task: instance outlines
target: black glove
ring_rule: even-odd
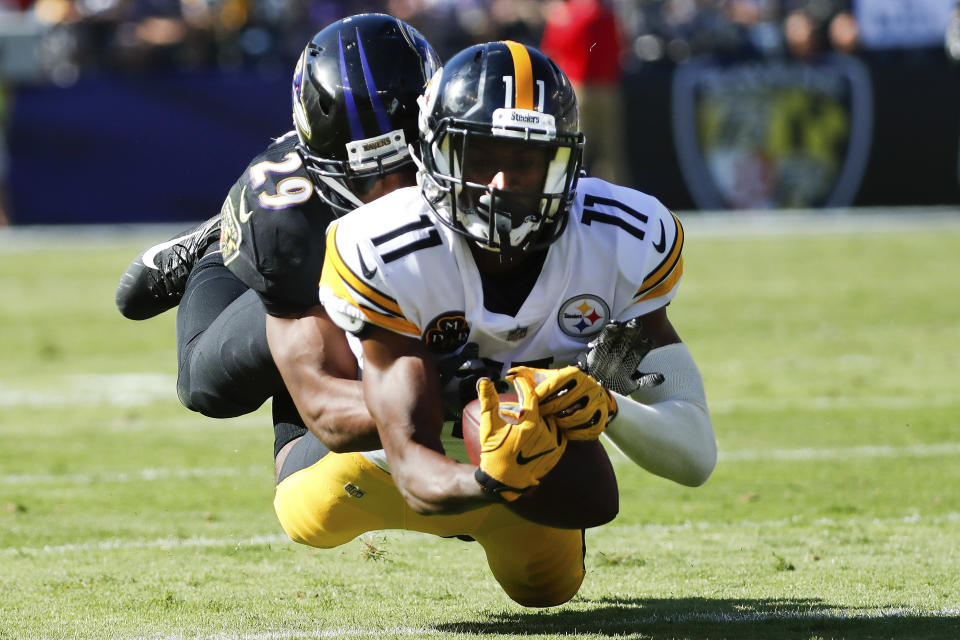
[[[479,357],[479,346],[475,343],[467,343],[459,352],[438,357],[436,363],[439,372],[443,395],[444,411],[444,421],[460,421],[463,407],[472,400],[477,398],[476,386],[479,379],[484,377],[497,380],[500,373],[499,369],[494,369]],[[498,381],[498,389],[506,385],[502,381]]]
[[[652,348],[652,341],[643,335],[641,322],[635,318],[625,322],[612,321],[605,326],[597,338],[589,343],[587,349],[578,355],[575,362],[576,366],[599,381],[603,387],[626,396],[643,387],[657,386],[664,381],[663,373],[645,373],[638,370],[641,361]]]

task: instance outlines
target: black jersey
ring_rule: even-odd
[[[332,209],[315,193],[313,184],[295,147],[299,139],[292,132],[268,146],[266,150],[255,158],[230,190],[221,210],[221,246],[224,264],[248,286],[259,294],[269,315],[284,316],[301,313],[318,303],[318,287],[324,256],[326,228],[336,216]]]

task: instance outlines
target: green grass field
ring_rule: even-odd
[[[622,509],[613,524],[588,532],[587,576],[580,594],[565,607],[533,611],[513,605],[490,576],[478,545],[400,532],[375,533],[328,552],[286,542],[272,511],[272,436],[268,411],[222,422],[191,414],[176,402],[173,314],[137,324],[121,318],[113,306],[113,286],[129,259],[155,236],[77,243],[66,237],[28,243],[0,241],[0,639],[90,638],[279,640],[289,638],[782,638],[959,638],[960,634],[960,353],[960,219],[953,224],[877,233],[866,219],[863,232],[744,235],[698,233],[695,219],[688,222],[686,278],[669,314],[703,371],[721,454],[717,470],[706,486],[690,490],[656,478],[616,457]]]

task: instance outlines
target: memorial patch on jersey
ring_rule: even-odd
[[[444,354],[453,352],[468,341],[470,329],[463,311],[448,311],[438,316],[427,325],[423,334],[423,343],[433,353]]]
[[[610,312],[607,303],[600,298],[590,294],[583,294],[569,299],[562,304],[558,316],[558,323],[561,329],[566,335],[576,338],[587,338],[598,334],[610,319]]]
[[[222,257],[225,265],[229,265],[239,254],[239,249],[242,239],[242,229],[229,195],[223,205],[221,211],[221,223],[220,244]]]

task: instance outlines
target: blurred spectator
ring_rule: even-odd
[[[945,33],[945,48],[949,61],[955,65],[960,64],[960,2],[955,2]]]
[[[616,19],[609,6],[601,0],[567,0],[552,2],[548,8],[541,49],[563,69],[574,85],[579,100],[581,129],[586,135],[583,163],[589,174],[619,184],[630,185],[624,150],[623,101],[621,89],[623,46]]]
[[[834,50],[843,53],[854,53],[859,46],[859,29],[855,18],[850,12],[842,11],[833,16],[829,24],[829,42]]]
[[[822,51],[822,42],[817,27],[812,16],[804,10],[794,10],[784,19],[784,32],[787,51],[793,57],[799,60],[811,60]]]

